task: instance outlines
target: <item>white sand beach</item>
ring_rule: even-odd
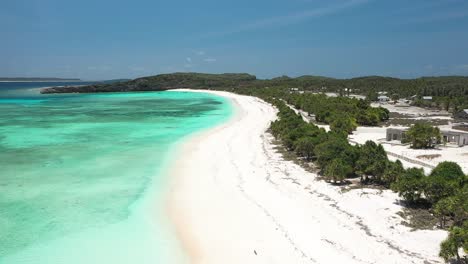
[[[183,245],[193,263],[357,263],[443,263],[438,256],[439,244],[446,236],[446,232],[438,230],[414,231],[402,224],[403,219],[397,214],[402,208],[398,203],[398,196],[390,191],[363,189],[342,192],[341,188],[317,179],[317,175],[308,172],[292,162],[284,160],[275,150],[271,136],[266,131],[271,121],[276,120],[276,110],[270,105],[256,98],[221,92],[206,91],[230,98],[235,106],[237,112],[230,122],[195,136],[184,143],[171,175],[172,181],[169,192],[169,211]]]

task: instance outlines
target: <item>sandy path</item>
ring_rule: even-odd
[[[447,235],[442,231],[413,231],[399,223],[403,220],[396,214],[401,208],[397,203],[397,196],[389,191],[380,192],[367,189],[342,193],[339,188],[315,179],[316,175],[307,172],[291,162],[283,160],[271,143],[272,137],[265,132],[276,115],[275,109],[258,99],[221,92],[214,92],[232,99],[237,112],[233,120],[208,132],[195,136],[182,147],[180,158],[175,167],[170,193],[170,212],[182,242],[194,263],[442,263],[437,256],[439,242]]]

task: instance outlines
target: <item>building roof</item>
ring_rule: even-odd
[[[401,127],[403,128],[389,127],[391,128],[387,128],[386,131],[389,132],[404,132],[408,131],[408,128]]]
[[[458,135],[468,135],[468,132],[459,130],[449,129],[451,130],[441,130],[442,135],[443,134]]]

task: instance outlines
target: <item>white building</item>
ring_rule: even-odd
[[[379,96],[378,97],[378,101],[382,103],[385,102],[387,102],[391,99],[387,96],[383,95]]]

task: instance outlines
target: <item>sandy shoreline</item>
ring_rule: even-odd
[[[271,144],[272,138],[266,131],[271,121],[276,118],[276,109],[256,98],[221,92],[210,92],[231,99],[236,109],[234,117],[227,123],[192,137],[182,145],[180,158],[169,173],[172,180],[168,195],[170,216],[176,227],[178,236],[193,263],[443,263],[437,256],[439,244],[446,236],[445,231],[412,231],[401,223],[402,219],[396,214],[402,207],[398,205],[397,195],[389,191],[382,192],[370,189],[352,190],[342,194],[341,189],[316,179],[316,175],[307,172],[292,162],[283,160]]]

